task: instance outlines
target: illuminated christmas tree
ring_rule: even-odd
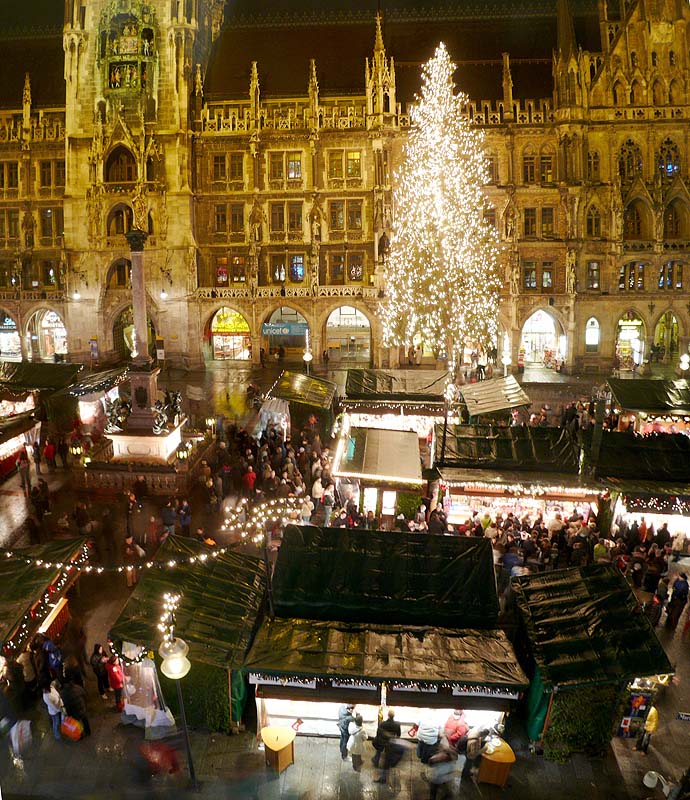
[[[471,124],[464,111],[469,98],[455,91],[453,76],[455,68],[444,45],[440,44],[433,58],[423,67],[421,93],[412,112],[412,127],[403,152],[403,162],[396,174],[394,197],[395,215],[386,275],[386,295],[381,311],[386,345],[411,345],[416,334],[437,354],[446,354],[450,371],[455,371],[462,364],[464,347],[477,347],[486,351],[496,344],[499,290],[501,285],[498,260],[499,243],[495,228],[483,218],[488,205],[482,188],[489,178],[483,150],[483,133]]]

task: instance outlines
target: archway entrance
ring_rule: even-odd
[[[5,311],[0,308],[0,360],[15,361],[21,361],[21,341],[17,325],[13,318]]]
[[[645,328],[643,320],[636,312],[630,311],[619,319],[617,326],[616,345],[616,365],[619,370],[631,371],[641,364],[644,357],[645,335]]]
[[[57,362],[64,361],[68,353],[67,342],[67,333],[61,317],[54,310],[42,309],[35,312],[29,320],[27,327],[27,332],[30,343],[29,349],[31,360],[53,361]]]
[[[361,362],[370,363],[371,353],[371,325],[366,316],[356,308],[349,306],[341,306],[333,310],[326,321],[326,347],[330,359],[334,361]]]
[[[118,361],[126,361],[130,359],[133,345],[133,334],[134,330],[133,315],[133,308],[130,306],[121,311],[114,323],[113,328],[113,347]],[[156,335],[155,328],[150,317],[148,317],[148,349],[149,355],[152,359],[156,360],[156,346],[155,348]]]
[[[526,321],[522,329],[520,349],[524,358],[524,366],[544,366],[548,368],[555,368],[564,360],[566,349],[566,337],[561,331],[554,318],[544,310],[536,310]]]
[[[244,316],[238,312],[226,307],[222,307],[215,313],[208,326],[207,335],[210,340],[211,357],[215,360],[238,360],[243,361],[252,360],[250,328]]]
[[[309,326],[305,317],[299,312],[292,308],[283,306],[275,310],[271,315],[268,321],[263,323],[262,328],[263,345],[267,356],[271,361],[281,361],[286,360],[300,363],[308,343]]]
[[[649,354],[650,361],[669,363],[675,361],[678,355],[679,347],[679,327],[678,320],[673,312],[667,311],[660,319],[655,328],[653,352]]]

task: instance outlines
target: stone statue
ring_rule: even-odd
[[[106,417],[105,432],[110,433],[123,432],[127,419],[131,412],[131,403],[118,398],[112,402],[105,396],[105,407],[104,409]]]
[[[258,199],[255,199],[253,207],[249,217],[249,221],[252,241],[258,242],[262,241],[262,226],[264,219],[264,215]]]
[[[510,291],[512,295],[517,296],[520,291],[520,267],[517,258],[515,256],[511,257],[510,276]]]
[[[576,252],[572,249],[567,251],[566,258],[566,292],[570,295],[575,295],[576,291],[576,263],[577,259]]]
[[[132,199],[134,229],[142,231],[148,231],[148,209],[142,185],[139,184]]]
[[[152,425],[153,433],[157,435],[167,431],[169,408],[162,400],[156,400],[153,407],[151,409],[153,416],[153,423]]]
[[[505,235],[506,239],[510,241],[514,240],[516,231],[516,215],[514,203],[511,198],[508,202],[504,211],[504,215]]]
[[[27,205],[22,221],[22,228],[24,239],[24,245],[26,249],[32,249],[34,246],[34,241],[35,221],[33,215],[29,206]]]

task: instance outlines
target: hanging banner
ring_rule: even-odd
[[[98,361],[99,353],[98,346],[98,342],[96,337],[92,337],[89,341],[90,355],[91,360]]]
[[[160,336],[156,336],[156,354],[157,360],[162,361],[165,359],[164,343],[164,339]]]

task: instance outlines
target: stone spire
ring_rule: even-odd
[[[503,65],[502,79],[503,95],[503,106],[504,118],[507,120],[513,120],[513,81],[510,67],[509,52],[502,53]]]
[[[558,54],[563,63],[567,63],[570,58],[576,54],[576,46],[573,19],[569,4],[569,0],[557,0],[557,40]]]
[[[309,70],[309,75],[308,92],[310,107],[310,113],[312,121],[311,125],[313,129],[318,127],[319,90],[315,59],[310,59]]]
[[[382,35],[381,16],[377,12],[376,21],[376,28],[374,49],[371,61],[367,57],[365,67],[365,80],[367,96],[367,110],[369,127],[383,126],[386,116],[396,114],[396,99],[395,68],[393,58],[387,59]]]
[[[28,72],[25,75],[23,91],[23,97],[22,101],[23,105],[23,126],[26,131],[30,128],[32,99],[30,76]]]
[[[258,127],[259,112],[260,104],[260,89],[257,62],[253,61],[251,65],[250,84],[250,101],[251,115],[254,126]]]
[[[377,12],[376,19],[376,30],[374,52],[375,54],[381,52],[385,54],[385,49],[383,41],[381,22],[381,16],[379,12]]]

